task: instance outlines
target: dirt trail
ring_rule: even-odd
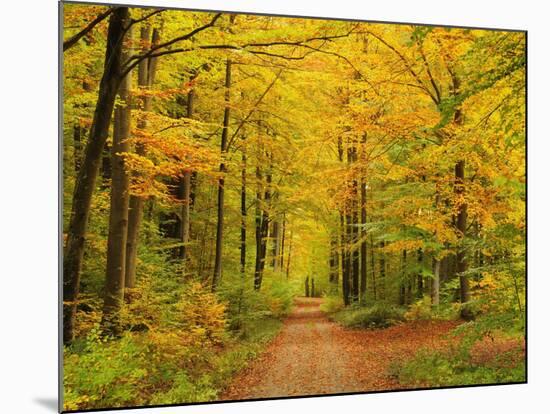
[[[319,307],[323,300],[312,298],[298,298],[293,312],[285,322],[281,332],[268,347],[265,353],[236,377],[220,399],[233,400],[304,395],[314,395],[394,389],[400,388],[399,384],[388,375],[388,366],[394,360],[411,356],[413,352],[422,346],[432,347],[445,345],[441,336],[452,328],[456,323],[412,323],[381,330],[368,331],[346,329],[328,320]]]

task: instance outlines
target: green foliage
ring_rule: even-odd
[[[225,336],[223,344],[212,345],[202,342],[192,345],[186,342],[184,337],[168,333],[149,332],[144,334],[126,333],[122,338],[115,340],[101,338],[97,325],[79,345],[65,349],[64,382],[64,403],[67,410],[149,404],[171,404],[185,402],[213,401],[236,373],[245,367],[249,361],[257,356],[268,342],[280,331],[281,323],[277,318],[258,319],[249,326],[246,340],[234,340]]]
[[[343,299],[339,296],[326,296],[323,302],[320,307],[322,311],[331,314],[341,311],[344,307]]]
[[[129,334],[116,341],[112,341],[100,338],[98,326],[87,335],[83,351],[79,353],[71,353],[69,349],[65,349],[64,370],[64,393],[65,409],[79,409],[89,407],[118,407],[142,401],[138,398],[136,402],[136,391],[142,387],[148,374],[145,355],[147,349],[142,345],[138,344]]]
[[[449,338],[459,342],[452,342],[446,350],[421,349],[412,359],[393,363],[390,368],[390,374],[396,377],[404,385],[429,387],[520,382],[526,381],[526,369],[522,346],[524,327],[524,320],[511,313],[505,313],[498,315],[485,315],[475,320],[460,325],[454,329]],[[505,349],[497,352],[486,348],[494,345],[500,343],[505,345]]]
[[[474,362],[467,358],[461,357],[458,353],[451,354],[439,351],[422,350],[417,353],[414,358],[403,364],[393,364],[390,368],[390,374],[398,378],[399,382],[404,385],[430,387],[485,384],[522,382],[526,380],[525,371],[525,362],[521,361],[511,366],[505,363],[513,352],[500,354],[495,364],[484,366]]]
[[[404,315],[407,320],[429,320],[433,318],[434,314],[432,309],[431,298],[428,296],[424,296],[423,298],[414,303],[410,305],[408,310]]]
[[[257,323],[266,318],[281,318],[289,314],[292,308],[293,300],[297,290],[297,283],[279,279],[273,280],[266,280],[266,282],[260,291],[254,290],[251,283],[231,283],[232,279],[226,278],[223,282],[219,294],[222,299],[227,305],[227,311],[228,325],[231,331],[243,338],[250,336]]]
[[[354,307],[342,310],[331,316],[337,322],[347,327],[356,328],[367,328],[371,329],[378,328],[385,328],[396,324],[404,320],[404,312],[402,308],[387,304],[382,303],[367,307]]]

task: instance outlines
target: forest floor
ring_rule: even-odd
[[[315,395],[384,390],[406,388],[389,375],[389,368],[392,363],[411,357],[421,348],[439,349],[448,346],[448,340],[443,337],[459,323],[455,321],[428,321],[410,322],[385,329],[373,330],[363,330],[347,329],[329,320],[320,308],[323,299],[311,298],[298,298],[293,311],[284,323],[282,330],[278,336],[273,340],[264,353],[237,376],[221,396],[221,400],[235,400],[305,395]]]

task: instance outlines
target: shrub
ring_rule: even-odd
[[[338,296],[326,296],[324,299],[323,303],[320,305],[320,309],[324,312],[330,314],[341,311],[342,310],[344,306],[342,298]]]
[[[431,299],[429,296],[424,296],[423,298],[414,303],[410,305],[408,310],[404,315],[407,320],[429,320],[433,318]]]
[[[403,363],[395,363],[390,369],[390,373],[398,379],[400,383],[404,385],[428,387],[485,384],[520,382],[525,381],[525,363],[522,361],[512,366],[504,364],[500,365],[479,365],[471,362],[469,358],[463,358],[460,353],[423,350],[418,352],[413,359]]]
[[[396,324],[404,320],[404,314],[403,310],[397,307],[385,304],[378,304],[368,307],[362,307],[345,309],[334,314],[333,319],[346,327],[359,328],[385,328]]]
[[[110,406],[118,407],[141,401],[136,401],[137,389],[147,375],[147,370],[144,366],[144,358],[145,348],[133,340],[131,336],[125,336],[115,341],[100,338],[98,326],[88,334],[82,353],[69,353],[69,349],[65,349],[64,378],[64,396],[65,410],[82,409],[90,407],[97,408]]]
[[[214,344],[223,342],[226,324],[225,313],[225,305],[219,302],[216,295],[207,291],[198,283],[192,283],[185,292],[182,299],[177,306],[179,313],[179,321],[181,328],[191,336],[193,343],[198,344],[210,343]]]

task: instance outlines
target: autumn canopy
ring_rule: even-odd
[[[380,376],[389,375],[387,367],[370,365],[377,345],[409,335],[415,347],[386,356],[402,364],[393,375],[371,387],[368,376],[358,382],[365,390],[524,381],[522,360],[525,302],[525,34],[521,32],[438,27],[75,4],[64,4],[63,81],[63,177],[64,181],[63,336],[65,347],[65,407],[70,409],[208,401],[223,398],[258,397],[227,384],[279,331],[297,296],[320,298],[297,302],[298,310],[320,305],[325,313],[311,316],[316,323],[371,329],[361,340],[342,330],[342,351],[353,342],[354,367],[364,363]],[[422,352],[423,339],[452,331],[459,335],[438,344],[437,359],[466,363],[471,372],[449,363],[454,382],[440,373],[417,378],[436,356]],[[487,332],[516,365],[504,367],[482,356]],[[296,339],[283,328],[274,344]],[[330,386],[310,393],[346,392]],[[393,326],[405,336],[377,330]]]

